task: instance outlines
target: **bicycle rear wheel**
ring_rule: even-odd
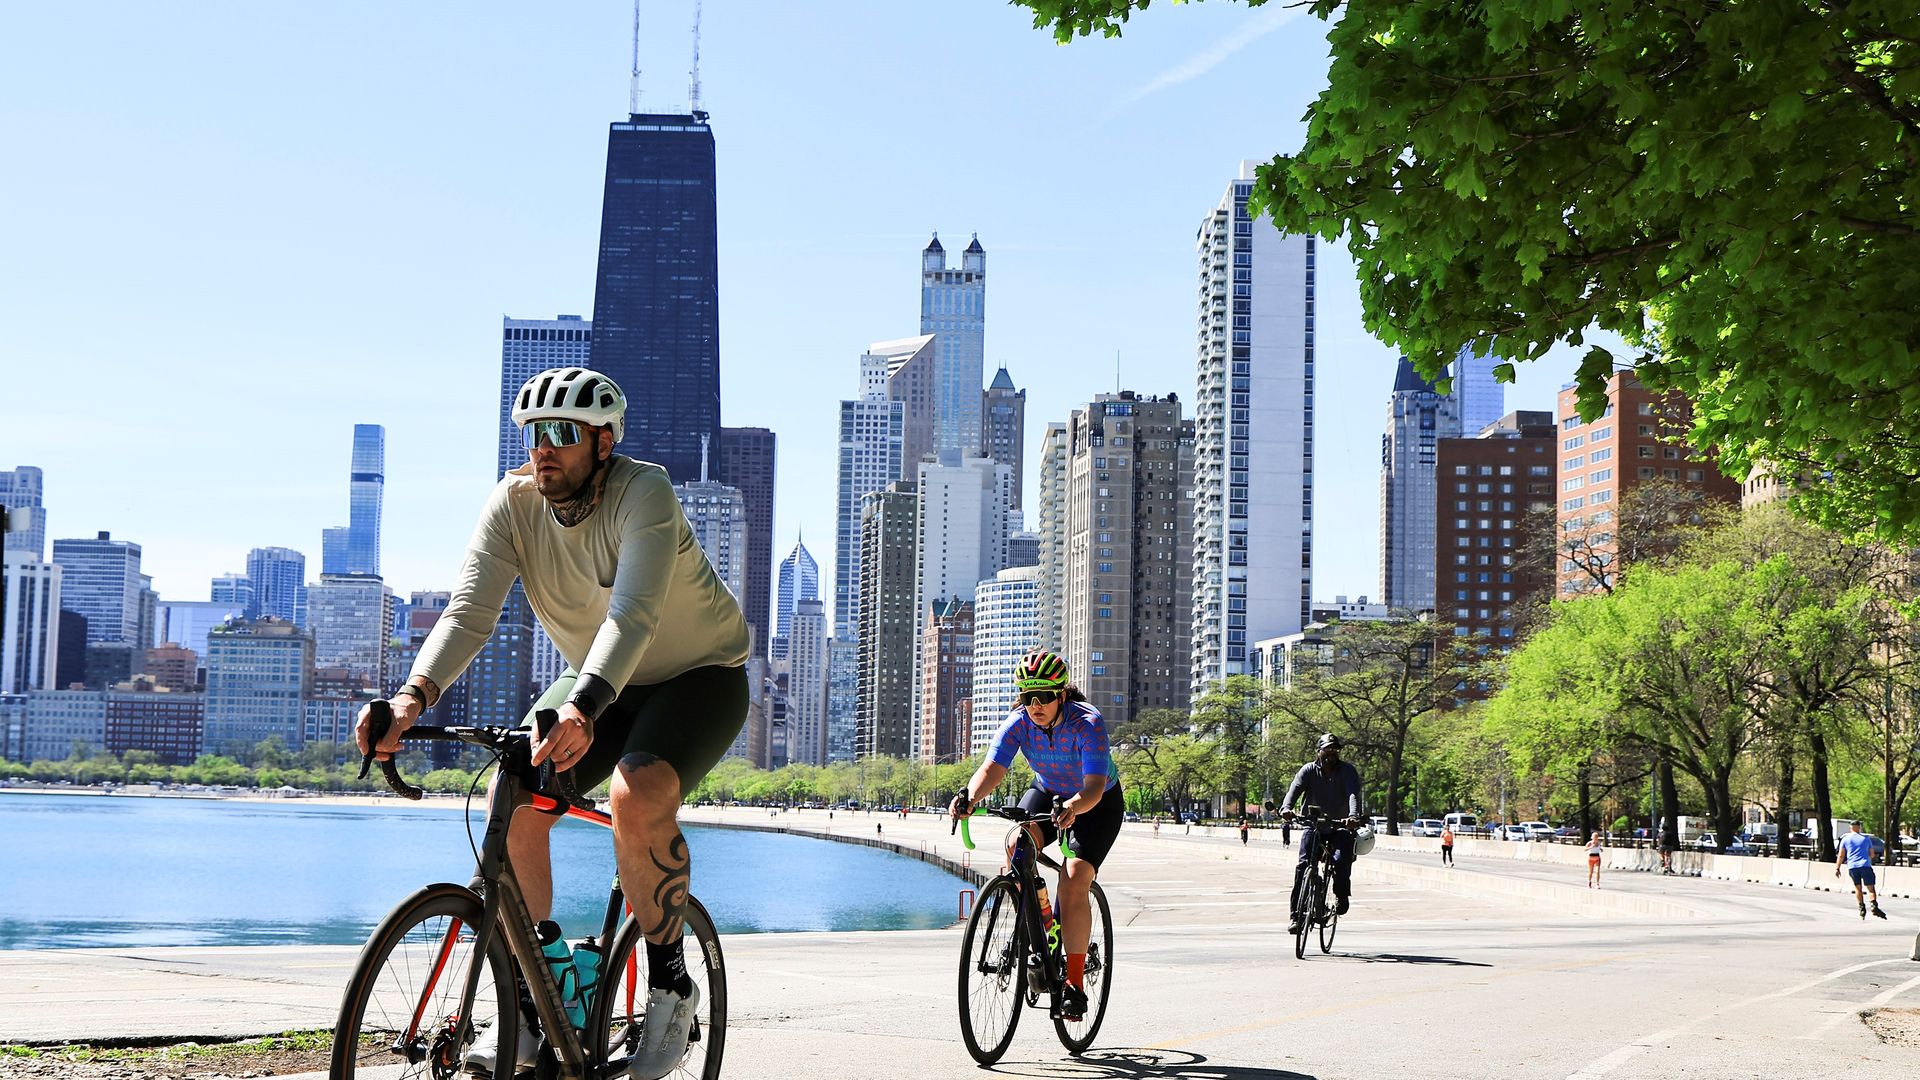
[[[1108,902],[1096,881],[1090,888],[1091,925],[1083,984],[1088,1001],[1087,1012],[1080,1021],[1071,1021],[1055,1016],[1054,1026],[1061,1043],[1073,1054],[1078,1055],[1090,1047],[1101,1025],[1109,997],[1113,956],[1113,929]]]
[[[475,1033],[489,1025],[494,1060],[512,1062],[520,1024],[512,964],[504,941],[495,933],[482,948],[473,936],[482,912],[480,900],[468,889],[451,883],[424,887],[395,908],[371,935],[347,986],[337,1021],[329,1073],[331,1080],[353,1080],[357,1077],[403,1078],[449,1076],[461,1073]],[[482,965],[466,1033],[461,1034],[461,1000],[473,965]]]
[[[1324,918],[1320,921],[1318,937],[1320,951],[1324,954],[1330,953],[1338,922],[1337,902],[1327,910]]]
[[[687,1054],[668,1076],[688,1080],[719,1080],[724,1050],[728,1004],[727,983],[719,937],[708,912],[695,898],[688,897],[683,914],[687,973],[700,991],[696,1020],[690,1032]],[[645,949],[641,948],[642,935],[638,924],[630,917],[624,919],[608,952],[587,1031],[605,1032],[600,1045],[606,1062],[632,1056],[639,1045],[648,992]],[[585,1039],[591,1055],[593,1039]]]
[[[1021,999],[1026,987],[1026,944],[1022,924],[1021,897],[1011,878],[1004,876],[993,879],[982,890],[964,931],[958,976],[959,1012],[963,1040],[971,1056],[983,1066],[997,1062],[1010,1044],[1020,1015]]]

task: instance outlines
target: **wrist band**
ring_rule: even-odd
[[[431,706],[421,688],[409,683],[402,685],[395,690],[392,696],[396,697],[402,694],[413,696],[420,704],[423,710]]]

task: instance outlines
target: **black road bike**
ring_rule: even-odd
[[[516,811],[564,815],[611,828],[611,817],[574,792],[570,773],[530,765],[533,735],[523,729],[500,727],[414,727],[402,739],[458,741],[493,751],[499,764],[474,877],[468,885],[430,884],[403,900],[372,932],[345,991],[334,1033],[330,1079],[429,1077],[442,1080],[470,1074],[465,1061],[479,1030],[487,1028],[502,1075],[513,1075],[521,1024],[540,1034],[539,1060],[530,1073],[542,1080],[607,1080],[623,1076],[640,1041],[648,991],[641,934],[615,878],[598,938],[606,949],[597,988],[589,997],[582,1029],[567,1021],[560,987],[542,951],[507,853],[508,824]],[[727,984],[719,938],[706,908],[689,895],[684,913],[688,973],[701,992],[686,1056],[669,1076],[718,1080],[725,1039]],[[379,762],[388,786],[404,798],[419,800],[423,792],[402,779],[394,760]],[[386,701],[373,701],[371,744],[383,740],[393,720]],[[557,714],[543,710],[535,719],[539,733],[553,723]]]
[[[1309,939],[1317,932],[1320,953],[1329,953],[1336,934],[1339,916],[1336,905],[1328,903],[1330,889],[1336,869],[1333,836],[1342,828],[1337,819],[1309,804],[1301,816],[1304,820],[1302,843],[1314,842],[1317,846],[1315,857],[1309,861],[1301,898],[1305,906],[1299,928],[1295,933],[1294,951],[1297,959],[1306,956]]]
[[[975,848],[968,827],[969,817],[990,813],[1017,823],[1007,834],[1008,869],[981,888],[964,932],[958,979],[960,1024],[964,1041],[971,1056],[982,1065],[995,1064],[1009,1047],[1023,1006],[1037,1007],[1044,996],[1058,1038],[1071,1054],[1079,1054],[1090,1048],[1103,1020],[1110,993],[1114,930],[1107,901],[1097,881],[1090,886],[1091,927],[1082,987],[1088,1001],[1084,1015],[1071,1019],[1061,1011],[1062,992],[1066,985],[1066,963],[1057,922],[1049,927],[1050,913],[1041,910],[1042,867],[1060,871],[1062,867],[1043,851],[1037,823],[1048,815],[1031,815],[1016,806],[992,810],[977,809],[957,822],[967,849]],[[1063,859],[1070,855],[1063,836],[1060,847]]]

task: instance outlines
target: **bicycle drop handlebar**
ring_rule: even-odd
[[[568,805],[592,810],[594,803],[579,794],[572,771],[556,772],[550,759],[535,769],[530,762],[532,744],[541,738],[558,719],[555,710],[539,710],[535,715],[535,732],[531,736],[523,728],[415,726],[401,734],[402,741],[456,741],[489,749],[500,755],[501,768],[519,772],[531,791],[559,799],[563,808]],[[375,700],[368,703],[369,716],[368,751],[363,757],[359,777],[365,779],[374,760],[374,751],[392,729],[394,718],[389,701]],[[399,796],[416,802],[423,798],[424,789],[408,783],[400,774],[395,757],[378,760],[386,786]]]
[[[1037,823],[1050,820],[1051,814],[1032,814],[1017,805],[997,808],[978,807],[959,817],[955,823],[967,850],[974,850],[976,846],[971,837],[969,825],[970,817],[987,815],[998,816],[1020,824]],[[1058,842],[1063,858],[1073,858],[1074,854],[1068,845],[1064,830],[1059,835]],[[1054,796],[1053,803],[1056,809],[1064,801],[1058,796]]]

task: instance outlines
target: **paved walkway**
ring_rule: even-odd
[[[1355,911],[1342,922],[1335,955],[1295,961],[1281,930],[1294,853],[1268,832],[1244,848],[1229,833],[1129,825],[1102,877],[1122,928],[1115,960],[1115,996],[1096,1052],[1068,1060],[1041,1014],[1028,1013],[1001,1072],[1060,1078],[1203,1077],[1224,1080],[1307,1077],[1896,1076],[1920,1071],[1920,1050],[1882,1045],[1858,1018],[1862,1009],[1920,1005],[1920,964],[1907,959],[1920,905],[1889,905],[1895,919],[1862,923],[1842,897],[1767,886],[1615,873],[1595,892],[1559,867],[1497,859],[1469,860],[1446,872],[1423,853],[1379,854],[1357,865]],[[726,939],[734,1011],[729,1024],[727,1075],[782,1078],[978,1077],[958,1038],[955,1007],[956,930],[740,935]],[[0,953],[0,1041],[203,1039],[331,1026],[353,947],[105,949]],[[812,828],[869,837],[877,821],[887,841],[958,860],[958,843],[937,819],[733,811],[689,812],[691,821]]]

